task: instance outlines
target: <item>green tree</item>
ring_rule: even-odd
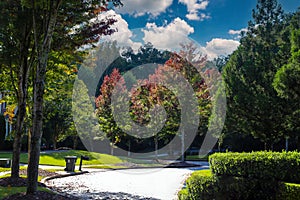
[[[25,115],[26,115],[26,101],[28,94],[28,82],[30,70],[32,67],[35,59],[31,56],[35,50],[35,46],[33,41],[32,30],[33,25],[32,22],[32,14],[30,9],[22,6],[19,1],[11,1],[1,1],[0,6],[0,34],[1,48],[0,52],[1,66],[5,69],[0,71],[2,72],[1,78],[4,84],[1,89],[13,92],[16,99],[12,100],[18,105],[18,113],[14,137],[12,165],[11,171],[11,176],[14,180],[19,177],[19,165],[21,145],[21,137],[23,132]]]
[[[89,97],[89,91],[86,85],[83,81],[84,80],[77,79],[74,85],[72,106],[72,110],[74,122],[78,133],[83,142],[87,149],[94,151],[94,141],[96,140],[103,139],[104,135],[101,134],[99,127],[98,121],[94,112],[94,98]]]
[[[115,119],[114,119],[112,103],[112,94],[114,90],[116,90],[120,92],[126,91],[125,82],[123,78],[117,69],[114,69],[110,76],[106,75],[100,89],[101,94],[96,98],[96,111],[95,111],[99,121],[100,129],[101,130],[105,133],[106,138],[109,138],[111,142],[111,153],[113,156],[114,152],[114,145],[115,145],[120,142],[122,137],[124,133],[121,128],[123,128],[117,125]]]
[[[114,31],[109,28],[109,26],[116,21],[111,18],[104,19],[107,21],[96,20],[90,23],[90,19],[95,18],[101,11],[106,10],[107,2],[108,1],[102,0],[99,5],[99,1],[74,1],[66,2],[61,0],[57,1],[51,1],[43,0],[36,2],[32,1],[27,4],[33,14],[32,22],[33,26],[32,30],[34,37],[34,42],[36,46],[36,63],[34,85],[34,92],[33,97],[34,101],[33,108],[33,128],[31,140],[31,147],[29,156],[28,171],[28,181],[27,194],[35,193],[37,190],[38,167],[40,152],[40,146],[42,134],[43,105],[44,99],[45,80],[49,56],[49,54],[52,48],[51,45],[52,39],[55,39],[55,35],[61,34],[61,32],[55,32],[63,24],[72,23],[72,29],[76,25],[80,24],[79,28],[72,30],[69,29],[65,36],[69,37],[70,31],[75,33],[71,37],[71,39],[76,39],[75,42],[80,42],[80,44],[87,44],[97,42],[100,36],[106,34],[110,34]],[[78,19],[65,19],[66,13],[68,10],[71,17],[78,16]],[[120,1],[111,0],[114,4],[119,5]]]
[[[89,21],[107,8],[107,1],[74,1],[76,0],[64,1],[60,0],[56,1],[43,0],[35,1],[24,0],[26,1],[3,1],[0,3],[3,21],[1,18],[1,37],[5,38],[1,42],[1,48],[2,58],[7,58],[4,63],[7,68],[17,67],[14,74],[18,77],[16,83],[17,87],[16,94],[18,102],[19,113],[17,123],[17,128],[15,140],[12,173],[12,177],[18,177],[19,166],[19,153],[20,147],[18,138],[22,133],[22,125],[25,113],[29,71],[33,71],[34,88],[33,93],[33,124],[31,139],[31,145],[29,158],[28,175],[28,184],[27,193],[35,193],[37,186],[37,180],[40,146],[42,131],[43,107],[45,80],[50,51],[55,50],[65,50],[74,51],[78,47],[82,45],[96,42],[102,34],[110,34],[114,31],[108,27],[116,21],[112,17],[101,20]],[[120,5],[120,0],[111,0],[116,5]]]
[[[298,133],[299,133],[300,121],[299,119],[300,113],[299,103],[300,99],[300,91],[299,87],[300,81],[300,9],[298,12],[294,14],[293,18],[292,18],[290,27],[291,31],[291,57],[289,60],[288,64],[282,66],[277,72],[274,79],[273,85],[279,96],[283,98],[287,101],[287,106],[284,108],[287,110],[287,114],[283,120],[284,121],[285,129],[291,136],[295,136],[298,141],[298,149],[300,149],[300,141]]]
[[[275,74],[280,67],[285,64],[290,56],[289,48],[290,44],[287,29],[289,21],[283,12],[280,5],[278,5],[276,0],[259,0],[255,10],[253,10],[253,21],[249,22],[248,30],[245,36],[241,40],[241,44],[235,52],[231,56],[224,69],[224,78],[226,85],[228,100],[228,120],[232,122],[230,127],[242,133],[250,133],[254,136],[261,139],[266,144],[266,148],[270,149],[274,143],[284,136],[284,127],[281,120],[286,115],[286,101],[278,97],[272,85]]]
[[[51,57],[49,61],[49,68],[46,73],[45,99],[44,106],[44,122],[43,135],[48,137],[52,143],[55,150],[57,147],[57,142],[64,139],[70,134],[70,130],[73,125],[72,111],[71,107],[73,86],[76,75],[77,67],[75,64],[73,55],[61,54],[56,52],[52,52]],[[74,62],[74,64],[70,63]]]

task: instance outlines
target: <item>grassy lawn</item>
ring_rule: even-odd
[[[120,158],[116,156],[114,156],[92,152],[85,151],[69,150],[71,151],[57,152],[49,154],[41,154],[40,160],[40,164],[51,165],[61,166],[65,166],[65,161],[64,157],[67,156],[77,156],[78,158],[76,164],[77,165],[81,164],[80,163],[80,155],[87,156],[91,159],[89,161],[85,160],[83,161],[83,165],[102,165],[117,164],[125,162]]]
[[[204,161],[208,161],[208,156],[207,155],[203,157],[201,157],[198,155],[187,155],[186,158],[186,160],[195,160]]]
[[[26,187],[0,187],[0,199],[2,199],[6,197],[17,193],[26,192]],[[38,190],[41,191],[52,192],[47,189],[42,187],[38,187]]]
[[[84,160],[82,165],[112,165],[119,164],[123,163],[127,161],[119,157],[110,155],[97,153],[93,152],[83,151],[73,150],[69,150],[71,151],[66,151],[50,153],[46,154],[47,153],[42,153],[40,156],[40,165],[44,165],[65,166],[65,161],[64,157],[67,156],[77,156],[78,158],[76,164],[77,165],[81,164],[80,163],[80,157],[81,155],[90,157],[89,161]],[[21,164],[22,163],[27,163],[28,158],[27,153],[22,153],[20,157]],[[10,158],[12,157],[12,153],[4,153],[0,152],[0,158]],[[4,170],[6,168],[2,168],[0,169]]]
[[[9,171],[12,169],[10,168],[4,168],[0,167],[0,172],[4,172]],[[27,169],[27,167],[21,166],[20,169],[21,171],[23,169]]]
[[[10,168],[4,168],[0,167],[0,172],[3,172],[10,171]]]
[[[12,153],[10,152],[0,152],[0,158],[8,158],[12,159]],[[28,157],[27,153],[21,153],[20,158],[20,162],[23,163],[27,163]]]
[[[131,164],[136,164],[142,167],[146,167],[163,166],[158,163],[152,163],[152,161],[141,160],[139,159],[134,159],[126,157],[111,156],[111,155],[85,151],[75,150],[71,150],[67,151],[60,151],[49,153],[40,153],[40,160],[39,165],[65,166],[66,165],[65,160],[65,156],[77,156],[76,166],[80,165],[80,156],[88,156],[91,160],[84,160],[83,163],[84,167],[95,168],[126,168],[127,166],[131,166]],[[27,163],[28,158],[26,153],[22,153],[20,157],[21,163]],[[0,152],[0,158],[11,158],[13,153],[6,153]],[[0,172],[3,171],[10,171],[10,168],[0,168]]]
[[[6,178],[11,176],[11,174],[9,173],[1,176],[0,175],[0,180],[2,178]],[[38,176],[38,181],[40,181],[44,178],[46,178],[42,176]],[[28,178],[27,177],[26,175],[20,175],[20,177],[24,178]]]

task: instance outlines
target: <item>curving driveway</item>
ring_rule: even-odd
[[[94,172],[76,176],[72,176],[51,180],[46,183],[46,184],[55,188],[53,189],[66,194],[70,194],[79,197],[82,199],[145,199],[156,199],[169,200],[176,199],[177,193],[183,186],[185,179],[195,170],[203,169],[208,167],[203,167],[199,168],[180,169],[176,168],[144,169],[111,170],[100,172]]]

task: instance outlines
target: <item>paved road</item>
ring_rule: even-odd
[[[194,170],[198,170],[203,168],[184,169],[170,168],[161,168],[159,169],[132,169],[111,171],[99,172],[51,180],[46,184],[54,186],[57,191],[77,196],[83,199],[152,199],[152,200],[156,199],[169,200],[176,199],[177,193],[183,186],[185,180]]]

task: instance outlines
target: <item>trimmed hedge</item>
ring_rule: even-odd
[[[201,170],[203,171],[198,171],[193,173],[186,183],[186,189],[185,189],[178,194],[179,200],[185,200],[192,199],[190,200],[211,199],[215,199],[216,195],[219,190],[217,186],[217,179],[213,176],[211,174],[208,170]]]
[[[288,200],[296,200],[300,199],[300,184],[284,183],[284,187],[282,187],[278,195],[277,194],[277,199]]]
[[[300,153],[296,152],[270,152],[262,151],[264,152],[240,153],[217,153],[210,156],[209,159],[210,165],[213,173],[218,176],[230,176],[261,179],[270,180],[274,180],[295,183],[300,183]]]
[[[218,177],[214,175],[208,176],[204,176],[196,172],[192,174],[190,178],[187,181],[187,187],[178,193],[179,200],[213,200],[211,199],[220,200],[252,200],[256,199],[267,200],[293,200],[300,199],[300,184],[296,184],[286,183],[275,181],[255,179],[244,178],[240,177],[226,177],[224,176]]]
[[[300,199],[300,184],[288,183],[284,180],[293,180],[293,182],[299,182],[300,171],[295,167],[299,167],[299,153],[295,152],[284,152],[280,153],[270,152],[254,152],[252,153],[220,153],[210,156],[210,160],[211,170],[202,170],[193,173],[186,183],[187,187],[178,193],[179,200],[209,200],[213,199],[218,200],[251,200],[255,199],[272,200],[293,200]]]

